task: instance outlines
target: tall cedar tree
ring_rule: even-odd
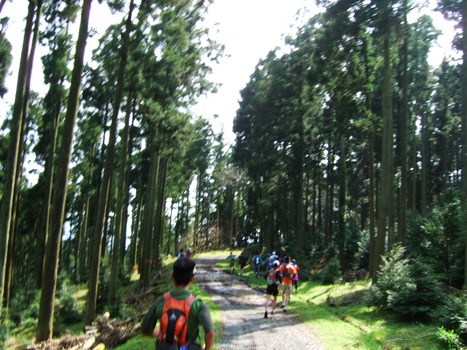
[[[76,118],[79,104],[81,84],[81,76],[83,69],[84,56],[88,32],[88,27],[92,0],[83,0],[80,24],[78,38],[76,45],[75,57],[64,125],[61,149],[58,161],[57,176],[52,204],[51,222],[52,223],[47,241],[41,292],[37,337],[38,342],[52,338],[54,306],[61,238],[64,219],[68,182],[69,167],[73,141]]]

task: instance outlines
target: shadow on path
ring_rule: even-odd
[[[269,315],[269,319],[264,319],[265,291],[261,293],[249,287],[237,276],[226,273],[216,266],[215,262],[222,258],[214,257],[210,258],[196,259],[197,265],[197,280],[202,288],[207,291],[222,310],[223,335],[221,341],[217,344],[218,350],[245,350],[304,349],[311,350],[324,348],[312,331],[310,327],[305,324],[293,313],[285,313],[279,308],[274,315]],[[279,294],[278,300],[282,299]]]

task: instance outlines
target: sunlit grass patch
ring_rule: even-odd
[[[430,324],[426,325],[414,322],[403,322],[393,313],[368,306],[365,302],[365,296],[371,285],[371,281],[362,281],[339,284],[325,285],[310,281],[299,281],[298,293],[292,293],[289,310],[297,314],[303,321],[308,323],[327,349],[343,349],[347,348],[358,349],[421,349],[433,350],[444,348],[435,340],[436,326]],[[244,271],[242,278],[250,286],[254,288],[261,288],[266,286],[266,282],[263,276],[265,272],[264,266],[258,279],[254,274],[249,265]],[[220,260],[215,263],[224,270],[229,270],[229,260]],[[237,263],[234,274],[240,276],[240,271]]]
[[[212,301],[208,293],[201,289],[198,283],[195,282],[191,287],[190,290],[206,303],[209,307],[209,308],[214,326],[215,330],[215,345],[222,338],[222,319],[221,310],[218,304]],[[204,331],[202,327],[200,327],[200,341],[202,345],[204,341]],[[213,349],[218,349],[214,345]]]
[[[156,339],[154,338],[146,337],[138,335],[138,336],[134,337],[129,340],[124,344],[115,348],[115,349],[122,350],[154,350],[155,347],[155,343]]]

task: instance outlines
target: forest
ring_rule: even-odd
[[[467,2],[459,0],[437,0],[437,10],[457,26],[452,48],[460,55],[445,58],[439,67],[431,67],[427,58],[441,32],[427,14],[413,19],[414,10],[424,6],[424,1],[398,0],[315,0],[323,10],[310,18],[285,40],[285,50],[273,49],[260,61],[240,94],[239,106],[232,126],[236,139],[232,146],[214,131],[208,116],[191,115],[190,109],[200,96],[215,91],[217,85],[208,79],[213,66],[224,54],[223,44],[210,38],[210,28],[203,27],[203,19],[212,0],[109,0],[105,2],[121,21],[108,27],[89,63],[85,61],[86,43],[93,34],[89,24],[93,0],[28,0],[20,58],[12,60],[12,44],[7,39],[8,23],[7,0],[0,1],[0,96],[8,91],[5,80],[14,64],[19,68],[14,102],[7,114],[0,117],[0,317],[2,322],[33,322],[37,327],[37,341],[51,339],[56,324],[66,322],[68,317],[84,318],[89,325],[103,309],[118,310],[117,289],[127,282],[130,271],[138,269],[141,286],[148,287],[166,257],[190,246],[196,252],[220,249],[255,249],[263,254],[276,249],[298,258],[307,269],[302,278],[315,279],[330,271],[342,278],[366,269],[374,286],[374,303],[411,317],[445,319],[444,326],[467,336],[467,176]],[[87,285],[86,313],[76,315],[57,303],[57,296],[68,283]],[[34,62],[39,46],[47,52],[41,58],[46,94],[30,89]],[[25,307],[33,303],[38,308],[25,317]],[[0,338],[8,337],[8,327],[1,327]],[[37,168],[27,168],[32,158]],[[38,179],[33,183],[27,179],[33,174]],[[444,306],[431,312],[433,304]]]

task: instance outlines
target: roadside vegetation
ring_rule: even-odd
[[[324,283],[317,281],[300,280],[298,291],[291,295],[289,310],[298,315],[305,322],[309,323],[311,327],[327,349],[341,349],[345,348],[360,349],[456,349],[465,349],[457,333],[449,330],[440,325],[441,317],[437,319],[438,322],[405,317],[391,309],[386,305],[375,305],[375,296],[380,295],[383,290],[371,285],[371,280],[343,282],[337,274],[335,278],[336,283]],[[256,277],[250,265],[246,266],[242,275],[236,262],[235,270],[230,272],[243,278],[246,284],[264,293],[266,282],[263,276]],[[387,269],[392,274],[397,267],[402,277],[406,272],[400,265],[400,256],[387,256],[385,260]],[[229,263],[226,259],[218,261],[218,265],[225,271],[229,271]],[[462,319],[461,313],[450,310],[451,318]],[[394,283],[400,283],[401,279],[396,273],[393,278]],[[463,301],[464,318],[459,322],[465,324],[465,295]],[[299,276],[306,279],[305,266],[301,266],[303,271]],[[440,300],[433,299],[432,302],[443,304]],[[443,310],[436,310],[436,315],[440,315]],[[389,293],[397,294],[386,288]],[[383,272],[380,280],[385,278]],[[277,302],[281,301],[280,293]],[[240,250],[233,253],[238,255]],[[263,266],[262,273],[266,272]],[[401,252],[396,250],[396,255]],[[433,307],[430,311],[435,311]]]
[[[143,314],[150,306],[155,299],[173,286],[170,276],[171,267],[176,258],[169,258],[164,261],[156,282],[149,290],[141,290],[138,273],[127,276],[129,283],[118,290],[118,299],[120,303],[111,308],[101,309],[100,315],[108,312],[110,319],[131,319],[126,328],[135,328],[135,335],[128,339],[118,339],[118,333],[110,336],[109,343],[116,343],[125,341],[122,345],[102,347],[108,349],[112,348],[122,350],[153,350],[155,345],[155,339],[139,335],[139,325],[142,320]],[[86,298],[88,290],[85,285],[72,285],[65,277],[59,281],[61,298],[57,299],[56,312],[57,317],[54,338],[62,339],[62,343],[69,342],[83,335]],[[23,349],[32,344],[36,331],[38,311],[38,297],[33,303],[25,304],[19,300],[13,305],[10,311],[11,318],[18,322],[18,326],[13,328],[5,344],[7,349]],[[212,301],[207,293],[200,288],[199,284],[195,281],[191,286],[190,290],[209,305],[216,331],[216,342],[222,336],[221,327],[221,316],[219,306]],[[200,337],[204,340],[204,333],[200,328]],[[214,253],[206,253],[202,255],[208,255]],[[214,346],[213,350],[218,349]]]

